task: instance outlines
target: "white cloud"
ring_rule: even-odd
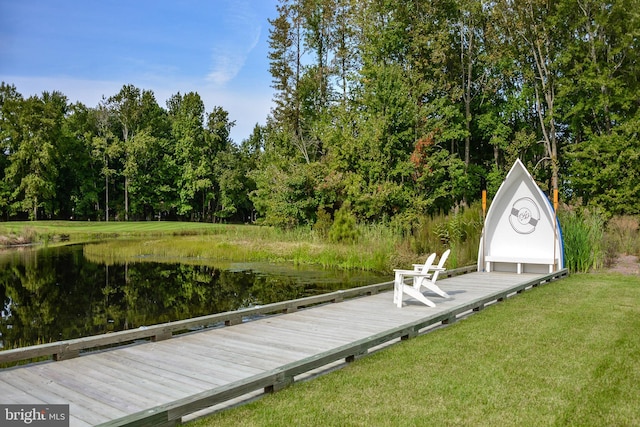
[[[242,69],[249,55],[258,44],[262,33],[262,27],[257,17],[247,2],[235,2],[226,2],[225,8],[225,16],[220,33],[225,34],[219,39],[214,41],[211,58],[212,62],[210,71],[206,77],[206,80],[218,86],[224,86],[235,78]]]
[[[240,71],[246,60],[246,55],[237,52],[233,52],[229,49],[214,48],[213,59],[213,64],[211,72],[207,76],[207,80],[218,86],[223,86],[233,79]]]

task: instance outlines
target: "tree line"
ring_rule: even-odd
[[[270,21],[270,62],[276,96],[264,152],[265,165],[255,175],[261,210],[273,223],[309,223],[322,211],[333,213],[344,205],[360,219],[375,221],[396,217],[412,218],[467,205],[480,198],[483,186],[493,195],[516,158],[521,158],[545,191],[559,190],[563,199],[574,204],[596,205],[611,214],[640,213],[639,112],[639,62],[640,2],[636,0],[491,0],[412,0],[401,2],[389,0],[279,0],[277,17]]]
[[[492,0],[397,1],[387,0],[279,0],[276,16],[270,20],[269,60],[275,104],[264,126],[256,126],[251,136],[237,145],[228,136],[234,123],[221,106],[206,115],[199,94],[174,95],[161,109],[150,92],[129,85],[94,108],[68,103],[64,95],[54,92],[23,100],[14,86],[3,84],[0,93],[1,152],[0,157],[0,211],[4,217],[56,217],[137,219],[170,218],[204,221],[258,220],[282,227],[310,225],[333,218],[341,210],[367,223],[395,219],[404,221],[474,203],[484,187],[493,195],[516,158],[521,158],[545,191],[559,189],[562,199],[576,205],[595,205],[612,215],[640,213],[639,67],[640,0]]]
[[[89,108],[80,103],[70,104],[62,93],[54,91],[24,99],[14,86],[3,82],[0,88],[0,135],[2,143],[0,159],[0,210],[4,218],[121,220],[136,219],[175,219],[201,221],[246,220],[252,211],[245,175],[250,167],[250,156],[246,143],[241,147],[232,143],[229,136],[234,123],[222,107],[215,107],[207,115],[201,97],[195,92],[172,95],[165,109],[159,106],[152,91],[125,84],[116,95],[103,98],[97,107]]]

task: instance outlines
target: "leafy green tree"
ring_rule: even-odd
[[[438,133],[440,142],[453,154],[463,152],[463,159],[466,154],[466,142],[470,144],[468,127],[471,126],[472,111],[467,115],[464,107],[468,103],[471,110],[471,102],[478,93],[476,86],[477,72],[475,68],[478,52],[482,51],[477,42],[479,36],[475,16],[473,12],[473,1],[464,2],[417,2],[412,7],[406,6],[403,15],[413,30],[408,43],[407,57],[412,71],[411,86],[415,96],[415,102],[418,109],[416,141],[429,134]]]
[[[315,59],[312,66],[308,68],[307,72],[310,78],[313,82],[314,89],[317,94],[317,100],[316,104],[320,112],[328,107],[331,94],[330,91],[329,78],[331,74],[330,65],[330,56],[333,50],[334,41],[331,33],[334,28],[335,17],[337,4],[336,0],[303,0],[301,6],[301,14],[304,20],[304,44],[305,50],[313,52]]]
[[[408,53],[408,35],[405,30],[410,22],[410,5],[378,2],[362,12],[358,22],[362,27],[360,84],[353,102],[361,109],[355,120],[355,138],[349,138],[345,141],[353,142],[354,146],[338,150],[346,154],[350,152],[354,161],[347,190],[348,199],[352,204],[354,211],[367,220],[378,220],[392,215],[406,207],[411,181],[411,169],[409,159],[416,138],[418,110],[417,94],[412,85],[414,76]]]
[[[347,203],[359,221],[377,221],[408,212],[410,217],[438,212],[474,202],[483,180],[494,192],[515,159],[520,158],[546,190],[564,187],[564,194],[574,201],[605,206],[612,213],[635,213],[634,167],[624,168],[624,160],[633,165],[638,111],[640,0],[512,1],[451,0],[435,1],[279,0],[276,19],[270,20],[269,59],[275,106],[264,127],[257,126],[252,136],[237,147],[228,136],[234,123],[220,106],[207,115],[199,94],[174,95],[163,110],[150,92],[128,85],[93,109],[78,104],[69,107],[59,92],[23,100],[14,85],[0,85],[0,212],[4,216],[90,217],[94,216],[150,218],[159,216],[197,220],[257,220],[285,227],[313,224],[318,214],[325,220]]]
[[[237,146],[233,144],[230,138],[230,132],[235,123],[229,119],[229,114],[221,107],[217,106],[208,114],[206,131],[207,149],[206,157],[211,159],[214,184],[209,195],[209,210],[213,218],[227,219],[232,217],[238,212],[238,208],[247,197],[246,193],[242,196],[246,171],[242,162],[241,153]]]
[[[360,52],[358,48],[358,28],[356,23],[358,14],[358,2],[355,0],[336,0],[333,25],[330,35],[332,42],[333,51],[330,60],[331,78],[334,80],[337,87],[334,91],[339,99],[339,104],[345,107],[350,98],[353,91],[357,84],[353,77],[357,72],[360,61]]]
[[[243,219],[247,218],[246,211],[248,199],[248,192],[246,175],[248,172],[245,162],[246,158],[242,155],[242,151],[236,146],[232,144],[228,146],[225,150],[218,153],[215,160],[215,167],[218,172],[217,177],[218,190],[216,211],[214,215],[222,220],[226,220],[239,216]]]
[[[204,127],[204,103],[197,93],[191,92],[185,95],[176,94],[167,101],[172,122],[172,134],[175,141],[175,157],[178,170],[178,177],[177,186],[179,190],[179,203],[177,211],[179,215],[191,215],[191,219],[196,219],[194,212],[202,212],[203,204],[196,201],[197,196],[202,202],[205,197],[205,191],[211,187],[212,183],[204,163],[203,153],[205,144]]]
[[[293,0],[280,0],[277,7],[278,17],[269,21],[272,27],[269,34],[269,42],[270,50],[269,54],[270,70],[272,77],[272,86],[275,90],[274,99],[275,107],[273,113],[275,119],[291,137],[300,134],[300,100],[298,92],[298,83],[302,74],[302,33],[299,1]]]
[[[598,135],[592,135],[589,139],[571,146],[568,151],[568,155],[571,160],[569,171],[572,189],[577,197],[581,198],[583,203],[604,209],[610,214],[622,214],[636,215],[640,213],[640,140],[638,136],[638,129],[640,125],[640,113],[635,118],[627,120],[623,123],[612,128],[611,132]]]
[[[116,173],[115,164],[115,160],[119,158],[122,147],[114,133],[110,124],[111,114],[107,100],[103,98],[100,104],[93,110],[93,114],[95,123],[95,130],[91,135],[91,153],[94,161],[100,169],[100,173],[104,179],[104,218],[108,223],[110,216],[110,195],[109,190],[111,181]]]
[[[159,139],[151,135],[149,131],[145,129],[137,133],[129,142],[127,149],[128,153],[124,167],[124,174],[128,177],[131,202],[130,206],[132,214],[147,219],[153,217],[155,209],[157,209],[157,192],[162,186],[162,178],[164,154]]]
[[[207,116],[206,128],[203,124],[205,115],[204,104],[197,93],[192,92],[183,96],[179,94],[175,95],[168,101],[169,113],[172,123],[172,133],[175,140],[175,155],[178,178],[179,197],[178,214],[183,215],[190,214],[192,219],[207,220],[212,220],[215,212],[220,204],[219,195],[220,188],[218,180],[228,166],[222,161],[215,161],[219,154],[224,152],[231,153],[230,147],[232,143],[230,139],[230,131],[236,122],[229,120],[228,112],[221,107],[215,107]],[[236,212],[226,203],[227,208],[231,210],[222,215],[228,216]],[[234,172],[225,174],[226,178]]]
[[[60,207],[59,218],[97,218],[96,206],[99,202],[99,195],[101,191],[100,180],[100,165],[95,160],[92,153],[92,142],[96,129],[95,115],[93,110],[80,103],[71,105],[65,121],[65,133],[68,137],[64,141],[64,145],[58,152],[60,167],[56,195]]]
[[[264,148],[264,141],[265,127],[256,124],[251,135],[246,139],[242,141],[237,154],[234,158],[237,162],[237,167],[230,169],[236,173],[235,178],[242,182],[242,190],[236,193],[232,198],[239,215],[236,217],[244,222],[255,222],[256,218],[256,212],[251,199],[251,195],[256,189],[256,184],[252,176],[252,171],[256,170],[260,158]],[[221,192],[225,190],[221,178]]]
[[[10,200],[12,191],[10,183],[6,175],[6,171],[10,164],[10,156],[12,152],[16,150],[16,143],[19,137],[19,110],[23,101],[22,95],[19,94],[15,86],[2,82],[0,85],[0,214],[5,217],[9,216]]]
[[[124,170],[125,175],[129,177],[129,182],[132,214],[139,218],[149,219],[160,215],[168,206],[174,205],[177,197],[173,184],[176,177],[172,159],[173,151],[169,142],[171,125],[166,112],[158,105],[152,92],[143,90],[141,98],[139,130],[127,146],[127,155],[125,159]]]
[[[579,142],[587,138],[592,134],[610,134],[615,126],[628,118],[632,119],[638,108],[637,95],[640,82],[637,77],[640,71],[638,47],[638,29],[640,25],[640,18],[636,12],[640,4],[639,0],[618,0],[605,3],[591,0],[580,0],[565,4],[571,31],[575,34],[563,58],[563,71],[564,76],[560,93],[562,101],[560,107],[570,131],[573,141]]]
[[[109,98],[108,103],[111,113],[119,125],[122,137],[124,161],[123,173],[124,179],[124,211],[125,221],[129,219],[129,185],[130,179],[129,172],[131,169],[126,168],[130,150],[129,143],[139,129],[141,117],[142,103],[141,90],[130,84],[123,86],[119,93]]]
[[[559,118],[556,110],[557,97],[561,73],[561,55],[567,44],[566,33],[555,30],[563,25],[565,16],[559,2],[549,2],[541,0],[529,0],[521,2],[501,1],[495,3],[493,16],[502,28],[503,43],[512,47],[514,56],[522,72],[522,83],[533,92],[533,110],[537,114],[539,138],[544,148],[544,159],[550,163],[551,182],[550,189],[558,189],[559,179],[559,143],[558,132]]]
[[[461,203],[464,198],[472,191],[469,176],[466,172],[467,168],[463,160],[459,158],[457,154],[452,154],[447,150],[439,146],[434,135],[430,135],[419,140],[411,157],[411,161],[413,165],[413,177],[416,188],[416,195],[412,202],[412,210],[419,214],[426,214],[445,213]]]
[[[291,163],[279,153],[271,150],[267,146],[265,153],[260,159],[256,170],[249,172],[249,177],[255,182],[256,188],[250,195],[256,210],[262,218],[261,222],[283,228],[293,228],[300,225],[309,225],[315,222],[315,216],[318,206],[318,202],[316,198],[316,189],[321,175],[320,166],[317,162],[311,163]]]
[[[567,165],[567,180],[571,188],[564,192],[575,201],[604,208],[611,214],[634,214],[638,212],[637,155],[638,97],[640,68],[638,38],[640,18],[636,12],[640,6],[638,0],[620,0],[604,3],[587,0],[579,0],[573,6],[567,5],[571,32],[575,35],[563,59],[564,71],[560,108],[566,123],[569,143],[566,148],[568,158]]]
[[[484,70],[487,57],[485,42],[485,32],[487,16],[483,12],[482,2],[478,0],[467,0],[459,2],[459,9],[456,14],[457,21],[454,25],[458,41],[455,45],[454,52],[459,52],[460,64],[459,68],[461,96],[464,106],[465,127],[464,150],[464,157],[465,167],[469,168],[471,161],[471,152],[473,135],[472,130],[472,122],[477,114],[474,101],[482,97],[487,97],[488,93],[485,89],[487,84],[487,74]]]
[[[14,137],[10,153],[10,164],[6,170],[6,177],[13,189],[11,196],[13,210],[17,212],[28,212],[29,219],[38,219],[38,211],[42,208],[47,216],[53,216],[53,200],[56,194],[56,180],[58,176],[59,168],[56,156],[59,141],[63,138],[63,121],[68,108],[66,97],[58,92],[43,92],[42,97],[32,96],[20,104]]]

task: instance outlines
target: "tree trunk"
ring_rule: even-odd
[[[125,177],[124,195],[125,201],[124,199],[125,205],[125,221],[128,221],[129,204],[128,203],[128,177]]]
[[[108,174],[105,174],[105,221],[108,222],[109,220],[109,189],[108,191],[109,183]]]

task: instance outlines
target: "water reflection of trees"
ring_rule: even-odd
[[[3,306],[0,328],[4,349],[128,329],[291,299],[336,289],[342,285],[339,281],[319,287],[310,284],[300,284],[292,277],[256,274],[252,271],[230,271],[204,265],[146,263],[132,263],[125,265],[107,265],[88,262],[82,255],[82,246],[73,246],[12,254],[0,258],[0,296]]]

